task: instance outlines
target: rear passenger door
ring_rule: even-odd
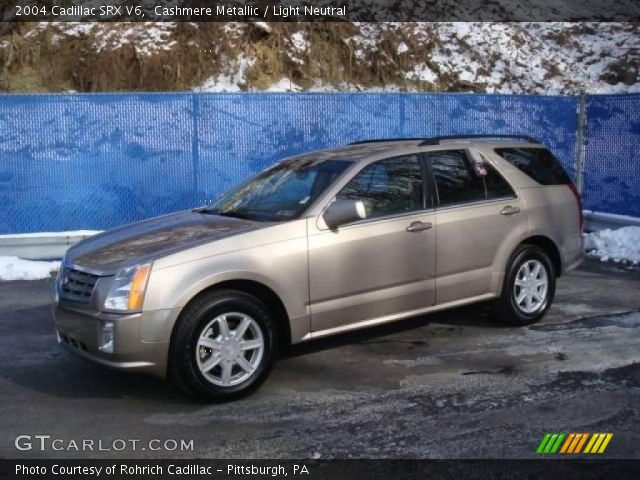
[[[508,255],[508,239],[513,231],[528,228],[525,209],[515,191],[502,175],[478,152],[470,150],[445,150],[426,153],[428,166],[434,186],[436,206],[436,240],[437,248],[436,271],[436,303],[441,304],[485,295],[496,292],[500,283],[503,268],[500,256]]]

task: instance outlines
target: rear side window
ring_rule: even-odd
[[[484,163],[483,166],[486,170],[487,174],[483,177],[485,182],[486,187],[487,199],[491,200],[496,199],[512,197],[516,197],[515,193],[509,184],[495,168],[488,163]]]
[[[558,185],[571,183],[571,180],[561,165],[549,150],[542,148],[500,148],[495,149],[496,153],[537,182],[543,185]]]
[[[431,168],[437,191],[440,205],[451,205],[504,198],[511,198],[516,196],[510,185],[492,165],[487,162],[479,164],[482,175],[476,172],[464,151],[442,151],[427,154],[430,160]]]
[[[486,196],[484,184],[481,178],[472,171],[463,151],[442,151],[428,154],[431,164],[432,171],[437,190],[440,205],[450,205],[485,200]]]

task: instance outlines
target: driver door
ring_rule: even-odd
[[[435,217],[430,198],[426,191],[425,170],[420,156],[416,154],[381,160],[368,165],[358,172],[335,198],[363,200],[367,218],[329,230],[321,216],[317,219],[309,219],[309,237],[310,303],[312,332],[327,332],[358,324],[381,323],[391,320],[403,313],[431,306],[435,301]]]

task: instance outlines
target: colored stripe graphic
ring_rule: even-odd
[[[566,453],[569,447],[573,441],[575,437],[575,433],[570,433],[567,439],[561,449],[560,452],[562,454]]]
[[[612,433],[599,433],[594,435],[593,444],[589,450],[584,453],[600,454],[604,453],[613,435]]]
[[[550,432],[549,434],[548,432],[544,437],[542,441],[539,445],[536,451],[537,454],[543,453],[544,450],[546,445],[548,442],[551,436]]]
[[[565,433],[547,433],[537,448],[536,453],[556,453],[565,437]]]
[[[604,453],[604,452],[610,441],[613,435],[612,433],[607,433],[605,438],[597,453],[600,454]]]
[[[575,436],[575,433],[570,433],[562,447],[559,453],[563,454],[566,453]]]
[[[581,452],[584,445],[586,441],[589,436],[589,433],[583,433],[580,441],[576,447],[575,451],[573,452],[576,453],[576,454]]]
[[[584,453],[592,453],[592,448],[596,441],[598,437],[598,434],[593,434],[585,449]]]
[[[592,448],[592,453],[596,453],[600,447],[606,435],[602,434],[597,434],[598,437],[593,447]]]
[[[574,438],[574,439],[567,452],[569,454],[575,453],[574,452],[580,440],[581,440],[582,436],[582,434],[577,433]]]
[[[546,445],[545,450],[544,448],[544,453],[551,453],[551,450],[555,443],[559,434],[555,433],[553,434],[552,434],[549,440]]]
[[[557,453],[564,454],[600,454],[604,453],[613,436],[612,433],[572,433],[546,433],[535,453],[542,454],[553,454]]]
[[[565,437],[565,435],[566,434],[563,433],[559,434],[557,439],[555,443],[552,448],[551,447],[550,453],[556,453],[558,450],[560,446],[562,441]]]

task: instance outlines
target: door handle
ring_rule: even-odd
[[[518,207],[506,206],[499,212],[503,215],[507,215],[508,216],[512,215],[517,214],[520,212],[520,208]]]
[[[419,232],[430,229],[433,227],[432,223],[428,222],[415,221],[410,224],[406,229],[407,232]]]

